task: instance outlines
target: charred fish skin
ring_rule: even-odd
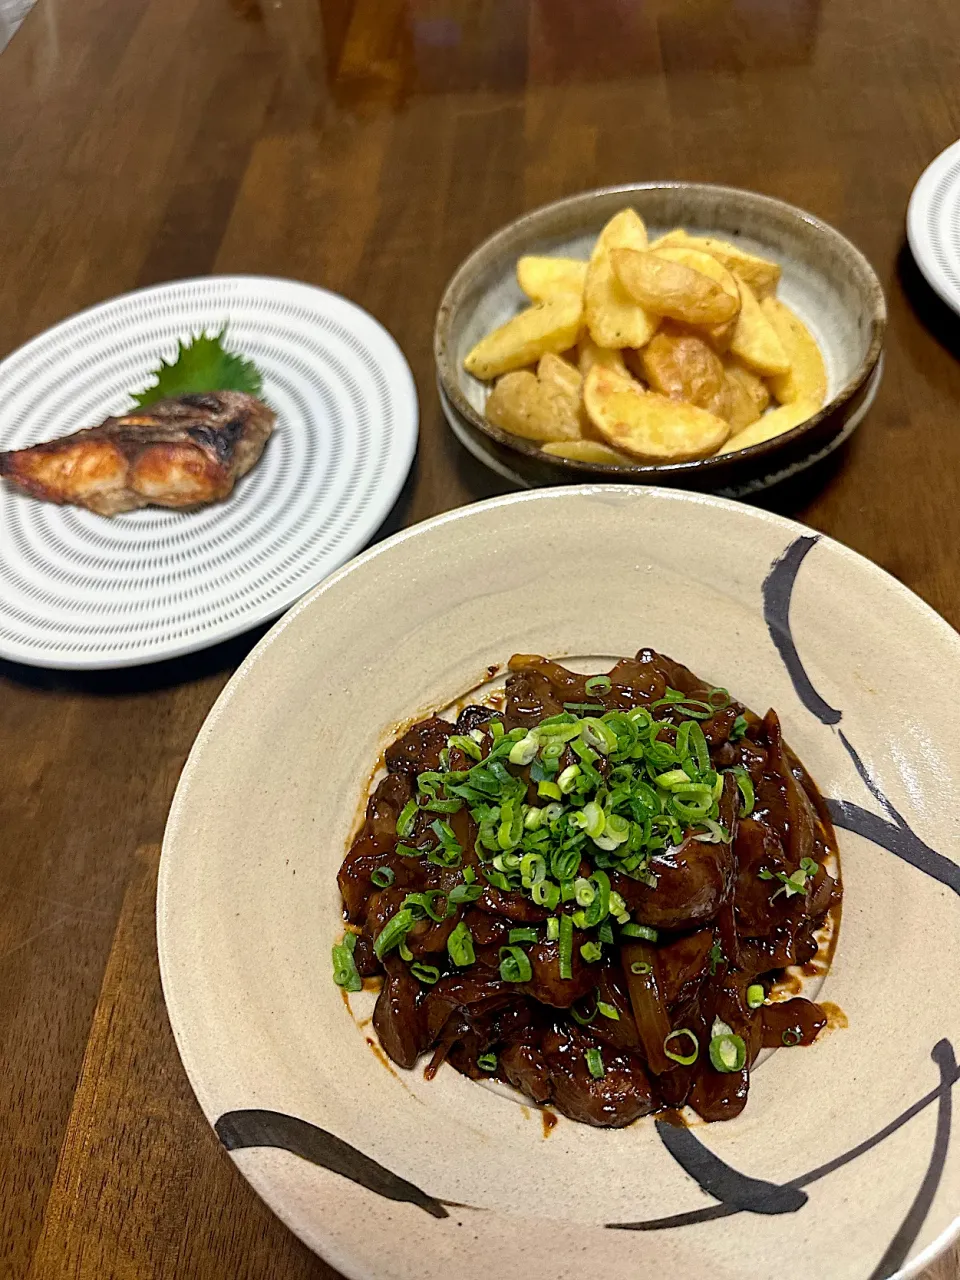
[[[24,449],[0,453],[0,474],[29,496],[49,502],[81,506],[103,515],[112,515],[152,505],[176,509],[195,508],[228,498],[236,482],[256,465],[275,426],[276,416],[263,402],[241,392],[220,391],[194,394],[158,402],[147,409],[105,419],[102,424]]]

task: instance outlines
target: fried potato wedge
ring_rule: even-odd
[[[668,324],[661,329],[639,355],[642,374],[652,390],[664,396],[707,408],[721,392],[725,381],[725,372],[721,360],[702,336]]]
[[[581,376],[574,367],[554,354],[548,352],[541,357],[536,374],[528,370],[508,372],[499,379],[487,399],[485,415],[491,423],[515,435],[538,442],[580,439],[585,415],[581,403]]]
[[[600,442],[592,440],[581,440],[577,441],[558,441],[546,443],[542,447],[542,452],[550,456],[576,460],[596,465],[635,465],[635,460],[627,455],[619,452]]]
[[[602,230],[591,256],[584,288],[584,316],[591,338],[600,348],[644,347],[656,330],[658,321],[640,306],[626,291],[615,274],[611,259],[611,251],[617,248],[646,249],[647,239],[644,223],[633,209],[624,209],[614,216]]]
[[[637,384],[595,364],[584,380],[584,403],[590,420],[608,444],[642,462],[655,463],[686,461],[708,456],[716,451],[729,436],[729,424],[705,410],[645,390]]]
[[[488,381],[504,373],[521,369],[534,363],[546,352],[559,353],[574,345],[578,336],[583,316],[583,304],[579,295],[560,293],[545,301],[526,309],[486,336],[470,351],[463,363],[467,371],[481,380]]]
[[[629,373],[620,350],[599,347],[590,336],[587,331],[581,335],[578,344],[578,364],[581,375],[585,377],[594,364],[599,364],[627,378]]]
[[[729,350],[751,369],[764,375],[787,374],[791,369],[790,360],[777,332],[764,312],[750,286],[742,280],[737,279],[741,300],[741,309],[730,342]]]
[[[610,254],[615,274],[630,296],[648,311],[694,325],[722,324],[734,317],[739,307],[739,300],[730,295],[719,283],[706,274],[680,262],[676,262],[657,254],[625,248],[613,248]]]
[[[821,407],[827,395],[827,376],[822,354],[813,336],[797,315],[776,297],[768,296],[761,303],[761,310],[777,333],[789,359],[791,367],[788,373],[770,376],[770,388],[780,404],[789,404],[799,400],[815,400]]]
[[[813,400],[799,400],[770,411],[756,421],[752,425],[730,437],[719,451],[723,454],[747,448],[774,438],[787,432],[816,414],[821,406]]]
[[[728,270],[737,274],[748,283],[760,300],[774,292],[782,274],[779,264],[751,253],[728,241],[719,238],[694,236],[680,228],[668,233],[650,245],[651,249],[674,246],[686,246],[702,250],[714,257]]]
[[[740,296],[735,278],[716,258],[686,244],[668,245],[654,251],[660,256],[686,266],[708,276],[721,286],[736,302],[736,309],[733,316],[726,321],[706,328],[706,333],[715,348],[724,352],[729,345],[740,309]]]
[[[769,389],[764,379],[747,367],[734,357],[728,355],[724,361],[725,371],[729,378],[738,382],[756,406],[757,415],[761,414],[768,408],[771,398]]]
[[[543,256],[524,256],[518,259],[516,269],[517,281],[522,291],[534,302],[543,302],[559,293],[573,293],[582,296],[588,268],[588,262],[569,258],[554,258]]]
[[[733,434],[750,426],[760,418],[761,412],[756,401],[742,381],[725,369],[723,389],[715,402],[704,406],[729,422]]]

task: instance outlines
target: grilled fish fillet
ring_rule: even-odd
[[[276,415],[259,400],[242,393],[219,390],[159,401],[145,409],[105,420],[101,425],[20,450],[0,452],[0,474],[31,496],[56,503],[80,505],[105,516],[151,505],[178,508],[199,506],[228,498],[236,481],[256,464],[274,427]]]

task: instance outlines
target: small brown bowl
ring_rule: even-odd
[[[811,215],[780,200],[736,188],[684,182],[636,183],[586,192],[530,212],[492,235],[461,264],[446,288],[436,319],[434,347],[441,404],[452,428],[468,449],[500,474],[527,486],[582,481],[587,479],[651,483],[742,495],[768,486],[820,460],[852,433],[873,401],[881,374],[886,305],[881,285],[866,258],[839,232]],[[546,254],[587,258],[599,232],[612,215],[628,205],[638,210],[653,237],[678,226],[694,234],[720,236],[781,264],[783,275],[777,293],[808,325],[821,347],[828,374],[828,401],[816,415],[783,435],[742,450],[691,462],[604,466],[548,456],[532,441],[517,437],[488,422],[482,412],[490,387],[467,374],[462,360],[478,340],[529,303],[516,284],[516,259],[525,254]]]

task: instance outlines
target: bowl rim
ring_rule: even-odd
[[[876,272],[866,257],[843,233],[813,214],[779,198],[724,184],[675,180],[615,184],[594,188],[539,206],[506,223],[480,243],[462,260],[446,285],[436,314],[433,345],[437,379],[453,409],[473,427],[508,449],[585,477],[609,476],[610,480],[636,476],[644,479],[693,477],[728,470],[733,463],[773,460],[784,447],[802,439],[848,404],[872,374],[882,351],[888,316],[884,292]],[[841,251],[853,259],[864,277],[872,299],[869,348],[852,376],[814,416],[778,436],[740,450],[684,462],[627,465],[595,463],[544,454],[537,443],[512,434],[491,423],[471,405],[461,391],[448,341],[456,296],[486,256],[512,237],[516,229],[552,212],[570,208],[595,197],[632,194],[646,191],[700,191],[746,198],[752,205],[771,208],[808,227],[817,235],[831,240]]]

